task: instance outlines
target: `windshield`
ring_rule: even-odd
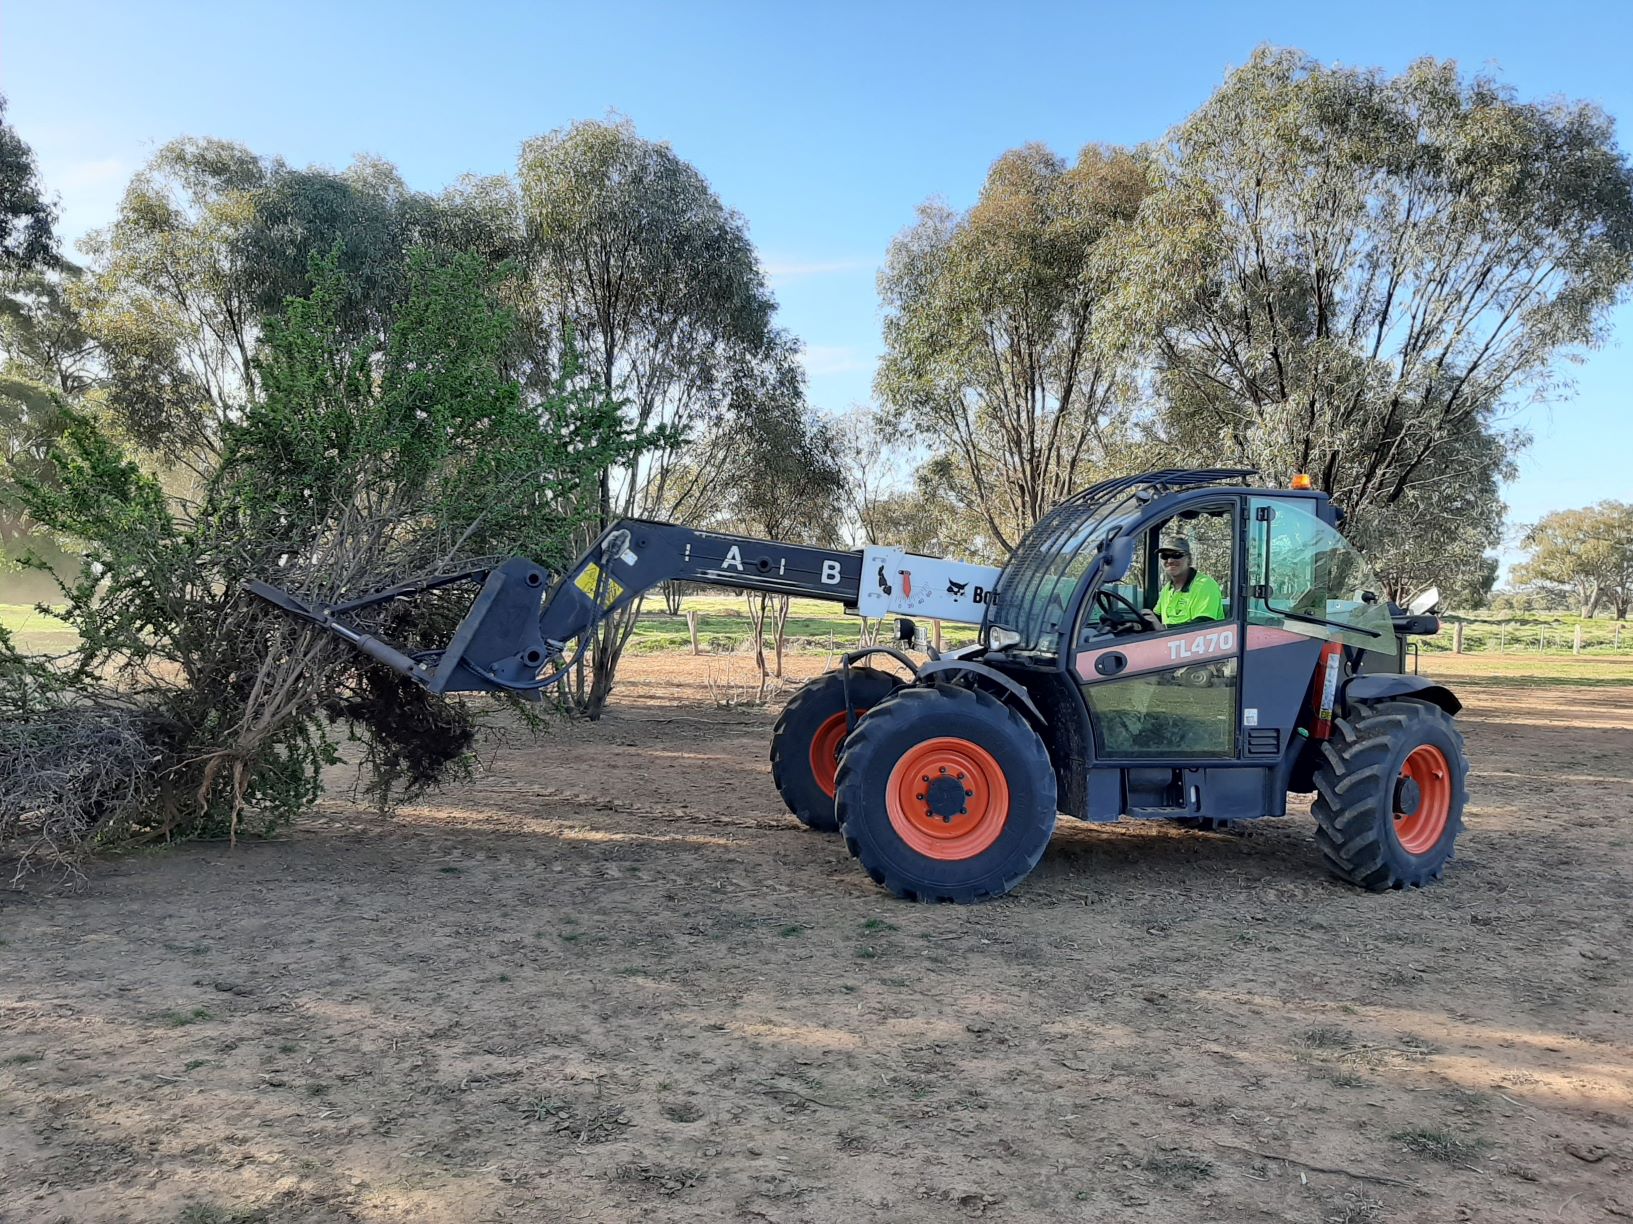
[[[1393,627],[1386,608],[1376,593],[1380,589],[1369,565],[1352,544],[1298,501],[1262,497],[1253,499],[1254,527],[1249,543],[1249,571],[1264,594],[1256,594],[1248,609],[1249,623],[1274,626],[1297,634],[1374,650],[1393,648]]]
[[[1100,504],[1065,503],[1046,515],[1027,536],[1000,576],[988,623],[1018,633],[1017,649],[1058,652],[1061,632],[1066,628],[1071,597],[1105,539],[1127,528],[1141,504],[1132,490],[1125,495]]]

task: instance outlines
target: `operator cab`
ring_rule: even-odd
[[[1154,473],[1128,481],[1108,482],[1062,506],[1038,524],[1004,572],[988,624],[989,644],[1019,662],[1060,669],[1085,703],[1096,765],[1174,759],[1237,765],[1281,759],[1296,728],[1308,720],[1308,695],[1324,645],[1351,646],[1358,663],[1375,657],[1380,670],[1394,668],[1398,639],[1367,562],[1337,530],[1338,513],[1319,491],[1251,489],[1239,483],[1243,470]]]

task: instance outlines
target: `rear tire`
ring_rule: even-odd
[[[1316,840],[1334,875],[1371,891],[1421,887],[1441,877],[1463,825],[1468,765],[1463,741],[1452,717],[1437,707],[1421,701],[1397,700],[1354,705],[1346,716],[1334,719],[1334,736],[1322,745],[1322,758],[1314,773]]]
[[[833,670],[805,684],[790,698],[776,724],[771,741],[770,757],[774,782],[790,811],[806,826],[822,832],[836,832],[839,827],[835,812],[835,773],[846,730],[846,687],[842,670]],[[849,684],[851,700],[858,715],[882,701],[901,686],[902,681],[894,675],[869,667],[851,667]]]
[[[1047,848],[1056,820],[1056,782],[1048,751],[1038,735],[1019,713],[987,693],[947,686],[904,688],[871,710],[846,743],[839,764],[837,810],[848,849],[878,883],[902,899],[967,903],[1004,895],[1029,874]]]

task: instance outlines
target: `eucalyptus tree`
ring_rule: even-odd
[[[341,171],[296,168],[225,141],[187,138],[166,144],[130,182],[113,225],[91,236],[86,245],[94,272],[74,295],[105,366],[110,407],[137,441],[201,472],[207,470],[228,422],[240,418],[259,390],[255,356],[265,322],[309,292],[314,258],[339,271],[346,299],[336,305],[335,322],[347,338],[383,340],[408,293],[412,250],[471,254],[495,269],[522,256],[520,209],[488,180],[466,180],[438,197],[410,190],[392,164],[363,156]],[[514,340],[517,366],[527,346]]]
[[[186,138],[164,145],[128,185],[115,221],[82,242],[93,269],[80,296],[85,326],[98,343],[106,367],[109,406],[130,434],[143,444],[193,468],[202,477],[228,423],[240,415],[256,390],[255,352],[260,323],[260,288],[248,271],[252,256],[244,240],[254,218],[254,197],[283,166],[236,144],[219,140]]]
[[[846,487],[836,429],[807,406],[797,343],[784,333],[776,333],[762,354],[734,363],[729,414],[723,430],[732,443],[722,456],[724,491],[721,520],[729,529],[772,539],[828,546],[837,543]],[[760,676],[760,694],[763,698],[770,670],[781,678],[790,597],[751,592],[745,594],[756,639],[756,661]],[[774,648],[774,668],[768,669],[764,651],[765,631],[769,620]]]
[[[886,350],[874,387],[882,405],[911,421],[951,463],[959,495],[976,505],[996,545],[1007,552],[1041,515],[1114,458],[1128,436],[1131,366],[1124,346],[1108,340],[1099,322],[1117,268],[1103,256],[1111,238],[1131,223],[1147,185],[1140,159],[1127,151],[1091,145],[1072,166],[1035,143],[1006,153],[992,166],[976,205],[961,215],[934,201],[921,206],[917,223],[896,237],[879,280]]]
[[[741,216],[724,206],[701,174],[665,144],[643,139],[627,121],[580,122],[526,142],[519,162],[519,180],[541,325],[555,346],[576,340],[587,369],[608,396],[621,402],[638,447],[630,459],[600,472],[601,519],[663,511],[697,521],[717,508],[718,481],[677,482],[687,467],[689,439],[711,434],[729,412],[733,368],[765,351],[772,338],[773,303]],[[605,622],[593,644],[589,687],[580,686],[579,699],[592,717],[603,707],[640,602]]]
[[[10,374],[28,377],[71,398],[84,394],[99,380],[95,346],[70,298],[83,277],[80,269],[63,261],[54,269],[15,273],[7,278],[6,292],[0,294],[0,354]]]
[[[1387,568],[1392,540],[1417,550],[1407,531],[1442,542],[1449,571],[1467,575],[1501,531],[1500,482],[1525,435],[1504,425],[1506,410],[1557,391],[1559,360],[1603,338],[1608,312],[1633,277],[1633,175],[1614,142],[1612,120],[1593,105],[1558,101],[1529,103],[1485,77],[1462,78],[1453,63],[1422,59],[1400,74],[1322,65],[1295,50],[1261,49],[1155,151],[1153,190],[1125,244],[1118,317],[1133,339],[1154,339],[1165,438],[1206,462],[1241,461],[1280,481],[1303,471],[1350,511],[1347,530]]]
[[[39,180],[37,165],[31,148],[5,120],[6,98],[0,94],[0,274],[45,266],[56,261],[57,249],[53,231],[54,211]]]
[[[1633,603],[1633,505],[1607,499],[1586,508],[1562,510],[1550,513],[1528,528],[1522,540],[1527,559],[1516,568],[1514,578],[1520,583],[1571,592],[1582,616],[1593,617],[1603,602],[1609,604],[1617,620],[1625,620]]]

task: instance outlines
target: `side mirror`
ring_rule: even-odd
[[[1135,537],[1127,535],[1117,535],[1104,544],[1105,562],[1103,582],[1120,582],[1126,575],[1132,560],[1135,543]]]
[[[1415,615],[1431,614],[1437,612],[1441,601],[1441,594],[1438,587],[1430,587],[1413,597],[1408,603],[1408,611]]]

